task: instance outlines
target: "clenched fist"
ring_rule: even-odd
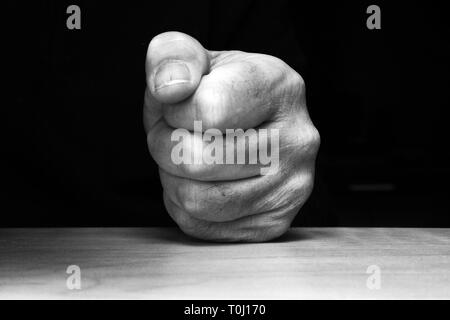
[[[315,159],[320,143],[319,133],[311,121],[306,108],[304,82],[300,75],[281,60],[272,56],[234,51],[208,51],[197,41],[188,35],[177,32],[167,32],[154,37],[149,45],[146,61],[147,85],[144,106],[144,121],[150,153],[159,166],[161,180],[164,191],[164,202],[170,215],[185,233],[194,237],[214,241],[266,241],[278,237],[287,231],[292,221],[309,196],[313,188]]]

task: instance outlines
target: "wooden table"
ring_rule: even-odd
[[[345,299],[349,298],[372,299],[450,298],[450,229],[394,229],[372,228],[294,228],[277,242],[252,244],[214,244],[192,240],[174,228],[75,228],[71,229],[0,229],[0,299],[22,298],[93,299],[99,298],[200,299],[311,299],[318,298]],[[69,290],[66,283],[71,274],[65,273],[70,265],[80,266],[81,274],[81,290]]]

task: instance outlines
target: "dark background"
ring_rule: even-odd
[[[3,49],[6,54],[3,67],[7,84],[2,106],[2,177],[1,226],[136,226],[173,225],[163,206],[157,169],[147,150],[141,117],[144,85],[144,61],[147,44],[152,37],[163,31],[178,30],[196,37],[207,48],[217,50],[235,49],[272,54],[283,59],[303,75],[306,81],[308,106],[313,120],[321,133],[322,143],[318,159],[315,191],[293,224],[304,226],[397,226],[450,227],[448,129],[450,36],[448,18],[442,4],[430,2],[379,2],[355,1],[326,3],[314,1],[268,2],[247,0],[232,2],[184,1],[174,2],[116,3],[85,1],[8,2],[4,13],[7,26]],[[82,13],[82,30],[66,29],[66,7],[71,4],[80,5]],[[366,29],[366,9],[371,3],[381,6],[382,30]]]

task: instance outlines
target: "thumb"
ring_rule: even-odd
[[[165,32],[154,37],[150,43],[148,48],[146,60],[146,73],[147,85],[154,98],[162,103],[176,103],[185,99],[193,93],[199,85],[202,75],[209,72],[209,52],[195,39],[186,34],[178,32]]]

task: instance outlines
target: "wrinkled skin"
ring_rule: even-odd
[[[154,37],[149,45],[146,61],[147,85],[144,102],[144,121],[150,153],[158,165],[163,188],[165,205],[171,217],[186,234],[203,240],[233,242],[253,242],[266,241],[279,237],[287,231],[296,215],[309,196],[313,188],[315,161],[320,142],[320,137],[310,118],[306,107],[304,82],[301,76],[281,60],[272,56],[234,51],[209,51],[203,48],[200,43],[188,35],[177,32],[167,32]],[[202,120],[203,129],[216,128],[220,130],[231,129],[265,128],[279,130],[279,166],[275,174],[261,175],[261,164],[174,164],[171,158],[171,151],[175,143],[170,140],[174,128],[183,128],[193,131],[194,120]]]

